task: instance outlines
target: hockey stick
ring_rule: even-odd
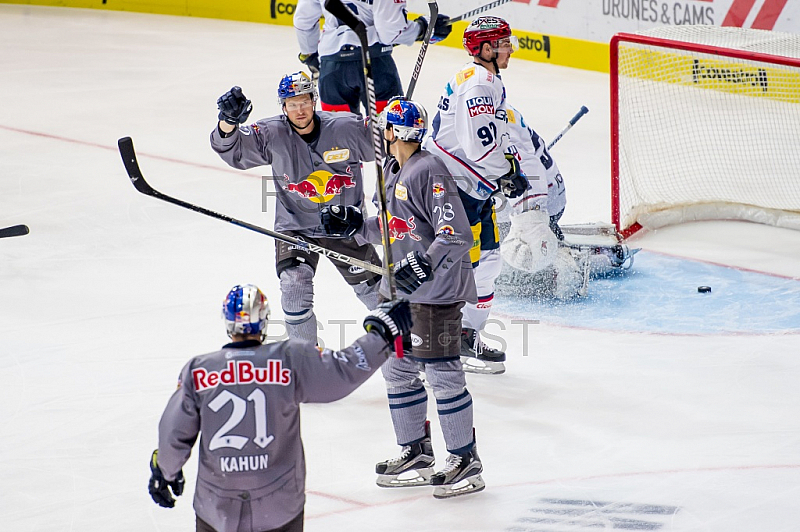
[[[385,276],[387,280],[390,300],[396,299],[396,284],[392,271],[393,263],[391,251],[385,182],[380,159],[382,148],[383,135],[378,125],[376,99],[373,74],[366,26],[352,11],[339,0],[325,0],[325,9],[335,16],[354,31],[358,37],[361,44],[361,52],[365,85],[367,89],[367,95],[370,117],[370,123],[373,135],[373,148],[377,179],[377,191],[380,209],[379,215],[381,224],[381,232],[384,255]],[[395,351],[398,358],[403,358],[402,336],[398,335],[395,339]]]
[[[548,144],[547,149],[549,150],[562,138],[564,134],[572,128],[583,116],[589,112],[588,108],[586,106],[582,106],[578,113],[570,119],[568,125],[558,133],[558,135]]]
[[[451,25],[456,22],[469,18],[509,2],[513,0],[495,0],[478,8],[474,9],[456,17],[449,18],[447,24]]]
[[[21,236],[29,234],[29,228],[25,225],[17,225],[1,229],[0,230],[0,238],[19,236]]]
[[[417,59],[406,94],[407,99],[411,99],[413,93],[417,82],[428,47],[435,27],[435,23],[438,16],[438,5],[436,0],[430,0],[428,4],[430,12],[430,18]]]
[[[384,268],[365,261],[336,252],[327,248],[245,222],[189,203],[166,195],[152,188],[145,180],[139,168],[132,140],[129,136],[118,140],[119,150],[128,175],[136,190],[141,193],[220,220],[225,221],[261,234],[269,236],[275,239],[298,247],[305,251],[320,254],[337,261],[349,264],[380,275],[385,273]]]

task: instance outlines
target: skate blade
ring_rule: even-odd
[[[439,499],[444,499],[482,491],[485,487],[485,483],[480,475],[466,478],[452,485],[443,485],[435,487],[434,490],[433,497]]]
[[[465,372],[479,374],[501,374],[505,372],[505,366],[503,362],[490,362],[471,357],[462,356],[461,359],[462,363],[462,367]]]
[[[422,486],[430,486],[430,478],[433,474],[433,467],[410,470],[397,475],[378,475],[376,483],[379,487],[390,488],[396,488]]]

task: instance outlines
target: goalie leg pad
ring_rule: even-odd
[[[580,296],[584,282],[584,277],[583,272],[573,257],[569,249],[565,248],[560,248],[553,263],[554,277],[553,296],[558,299],[565,300]]]

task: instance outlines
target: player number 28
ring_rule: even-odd
[[[434,205],[434,213],[436,213],[438,219],[436,224],[442,224],[443,222],[450,221],[455,217],[452,204],[448,202],[441,205]]]
[[[477,132],[478,137],[480,138],[483,146],[487,146],[493,142],[497,134],[497,130],[496,126],[494,122],[490,122],[487,126],[483,126],[478,129]]]
[[[209,443],[209,450],[213,451],[219,448],[229,447],[241,450],[250,439],[239,435],[228,435],[246,416],[249,402],[253,404],[255,412],[255,436],[254,441],[260,448],[265,448],[273,441],[274,435],[267,436],[267,399],[265,393],[259,389],[255,389],[245,400],[227,390],[223,391],[207,404],[212,411],[217,412],[230,401],[234,405],[229,418],[212,437]]]

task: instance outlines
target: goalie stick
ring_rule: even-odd
[[[568,131],[586,114],[590,111],[588,109],[586,106],[582,106],[578,113],[571,118],[567,126],[559,132],[557,136],[548,144],[547,149],[550,150],[564,135]]]
[[[438,5],[436,0],[430,0],[428,4],[430,12],[430,17],[428,26],[426,30],[416,63],[406,93],[406,97],[410,100],[414,91],[430,41],[435,28],[435,23],[438,16]]]
[[[0,238],[19,236],[21,236],[29,234],[29,228],[25,225],[16,225],[0,229]]]
[[[136,189],[141,193],[217,219],[222,220],[255,232],[266,235],[289,244],[297,246],[305,251],[320,254],[337,261],[359,267],[376,274],[382,275],[386,272],[383,267],[342,254],[321,246],[311,243],[239,220],[172,197],[153,189],[145,180],[139,167],[132,140],[129,136],[118,140],[118,147],[129,178]]]
[[[325,9],[354,31],[358,37],[361,44],[361,52],[365,85],[367,89],[367,96],[373,140],[373,148],[377,180],[377,193],[380,207],[379,217],[381,224],[381,233],[384,256],[384,264],[390,299],[396,299],[396,284],[392,271],[393,263],[391,251],[385,183],[381,161],[383,134],[378,127],[376,98],[366,25],[340,0],[325,0]],[[395,341],[395,351],[398,358],[403,358],[402,336],[396,336]],[[429,28],[434,24],[430,23]]]
[[[447,24],[451,25],[456,22],[469,18],[509,2],[513,0],[496,0],[472,10],[455,17],[449,18]]]

